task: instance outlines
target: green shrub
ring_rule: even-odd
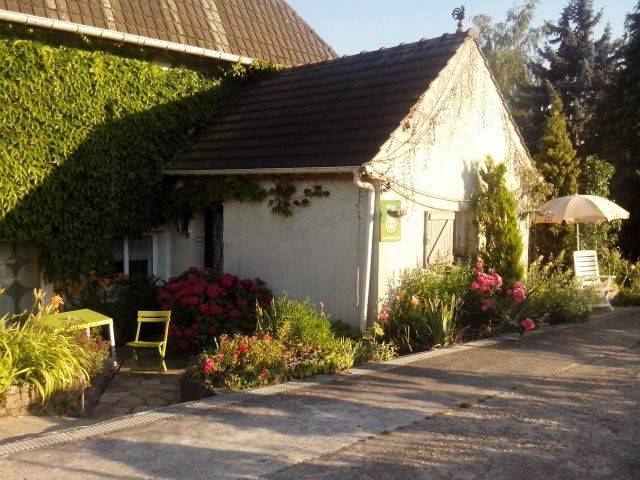
[[[372,362],[384,362],[393,359],[397,353],[397,347],[392,343],[386,342],[381,339],[384,337],[384,330],[379,323],[374,323],[361,335],[362,339],[355,344],[355,364],[364,364]]]
[[[332,331],[336,337],[341,338],[348,338],[352,340],[358,340],[362,338],[362,332],[357,328],[340,320],[331,320],[331,327]]]
[[[526,281],[528,296],[523,306],[523,313],[536,319],[540,322],[552,323],[577,322],[584,320],[590,314],[593,301],[593,293],[588,290],[581,289],[575,282],[572,270],[564,270],[564,253],[545,263],[541,257],[531,264]]]
[[[331,350],[336,344],[337,340],[333,332],[330,317],[317,309],[308,299],[302,302],[290,300],[285,296],[278,299],[274,299],[267,308],[258,310],[258,327],[260,331],[267,332],[282,342],[288,347],[318,350]]]
[[[640,262],[631,262],[623,257],[618,249],[608,249],[604,248],[599,251],[600,267],[601,273],[616,276],[615,281],[618,291],[611,301],[615,306],[635,306],[640,305]]]
[[[478,171],[478,185],[474,200],[474,210],[478,231],[486,240],[480,255],[489,271],[500,273],[508,283],[518,281],[524,276],[524,267],[522,263],[523,245],[518,223],[518,214],[515,196],[508,188],[506,182],[506,166],[502,164],[495,164],[492,159],[488,157],[485,167]]]

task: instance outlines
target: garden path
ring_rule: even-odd
[[[551,478],[631,478],[640,467],[636,448],[640,426],[640,386],[638,380],[640,357],[640,312],[634,310],[598,317],[585,324],[565,326],[536,333],[468,344],[420,355],[375,368],[353,370],[350,375],[320,377],[313,380],[228,395],[136,414],[11,445],[30,450],[12,454],[0,444],[0,479],[102,478],[217,479],[252,478],[461,478],[534,478],[542,471],[559,473]],[[442,464],[458,470],[441,469]],[[469,470],[481,463],[484,468]]]

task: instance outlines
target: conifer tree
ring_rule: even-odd
[[[569,195],[577,193],[579,172],[579,161],[568,134],[567,123],[564,115],[562,102],[557,94],[552,93],[552,100],[551,109],[548,117],[544,124],[542,135],[538,143],[538,152],[535,158],[537,167],[551,187],[550,198]]]
[[[478,171],[478,185],[475,197],[474,206],[477,227],[479,232],[485,238],[485,245],[480,254],[488,269],[500,273],[508,283],[519,280],[524,276],[524,267],[522,263],[523,247],[522,239],[518,224],[516,199],[506,184],[506,168],[504,164],[495,164],[489,156],[484,167]]]
[[[640,257],[640,177],[638,172],[640,168],[640,2],[638,2],[633,11],[627,16],[625,41],[620,52],[620,68],[613,76],[613,80],[602,98],[598,112],[598,152],[610,160],[617,172],[612,183],[612,191],[614,199],[631,213],[630,219],[623,222],[620,237],[621,246],[626,255],[635,258]]]

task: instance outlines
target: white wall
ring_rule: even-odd
[[[331,193],[329,197],[311,199],[311,205],[306,208],[296,208],[292,217],[286,218],[272,213],[266,202],[256,203],[224,202],[224,271],[244,277],[263,279],[276,295],[287,292],[290,298],[302,300],[308,297],[315,303],[324,303],[325,311],[336,318],[357,326],[359,231],[359,215],[366,215],[366,202],[361,202],[358,189],[349,176],[342,179],[319,179],[292,181],[300,193],[304,188],[319,184]],[[263,182],[266,188],[273,187],[273,182]]]
[[[476,186],[476,170],[489,154],[498,163],[507,162],[508,183],[518,198],[523,197],[519,191],[518,170],[531,167],[530,159],[523,144],[512,124],[507,111],[476,44],[471,39],[463,44],[416,106],[383,146],[369,165],[374,175],[389,181],[390,191],[383,193],[382,199],[391,198],[401,199],[408,213],[402,220],[402,240],[398,242],[380,243],[377,295],[383,299],[390,285],[402,270],[422,265],[424,234],[424,211],[433,209],[467,213],[471,208],[471,199]],[[523,222],[524,263],[526,263],[528,236]],[[457,217],[470,219],[466,213]]]

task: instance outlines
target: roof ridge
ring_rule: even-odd
[[[378,53],[411,48],[440,40],[450,40],[452,41],[459,40],[463,41],[469,38],[475,39],[477,36],[477,30],[470,28],[465,31],[452,33],[445,33],[438,37],[429,38],[424,37],[417,41],[408,43],[404,42],[392,47],[381,47],[376,50],[364,50],[358,53],[349,55],[343,55],[337,58],[310,63],[302,63],[294,65],[285,69],[285,71],[291,71],[305,68],[322,66],[328,64],[355,59],[361,57]]]

